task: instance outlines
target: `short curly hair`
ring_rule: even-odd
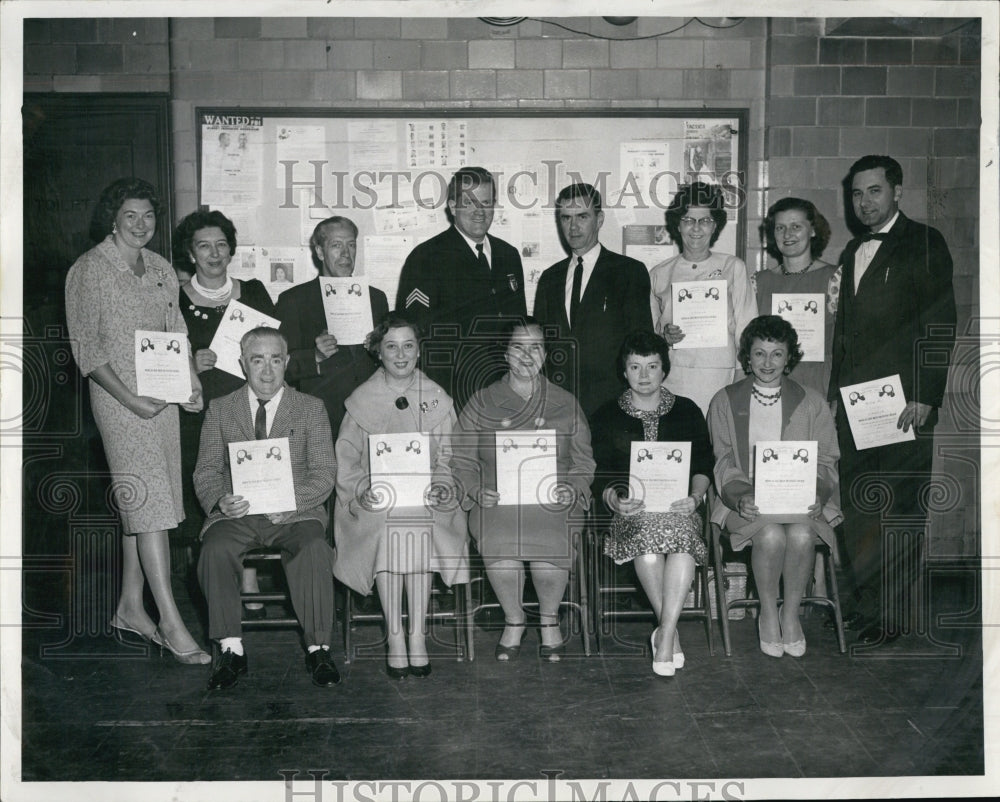
[[[664,375],[668,375],[670,370],[669,347],[666,341],[662,337],[651,331],[637,330],[627,334],[622,343],[617,356],[618,375],[621,380],[627,383],[625,378],[627,358],[631,355],[644,356],[658,355],[661,359]]]
[[[390,311],[381,318],[374,329],[366,338],[365,347],[369,354],[377,360],[381,343],[388,332],[393,329],[408,327],[412,329],[418,342],[422,340],[422,330],[418,324],[397,311]]]
[[[740,336],[738,359],[746,375],[751,375],[750,357],[753,341],[759,340],[781,343],[787,347],[788,357],[784,370],[785,375],[789,374],[801,360],[803,355],[797,332],[788,321],[777,315],[761,315],[751,320]]]
[[[92,217],[89,232],[91,239],[96,242],[101,242],[112,232],[117,214],[127,199],[149,200],[157,219],[161,216],[163,209],[162,204],[153,186],[145,180],[132,177],[118,179],[104,189],[100,195]]]
[[[709,244],[714,246],[727,222],[723,193],[718,186],[699,181],[688,184],[680,185],[665,212],[665,224],[672,241],[681,249],[682,243],[680,228],[680,221],[687,213],[691,207],[703,207],[708,208],[715,223]]]
[[[223,233],[227,241],[231,253],[235,252],[237,246],[236,229],[232,221],[219,210],[198,210],[186,216],[175,229],[172,240],[172,256],[174,265],[182,265],[188,262],[192,249],[193,240],[196,233],[204,228],[218,227]]]
[[[770,207],[762,225],[767,253],[776,259],[779,263],[783,261],[783,256],[777,246],[775,238],[775,218],[779,213],[789,211],[801,211],[813,227],[814,233],[810,243],[810,255],[814,260],[821,256],[829,242],[832,233],[829,223],[812,202],[796,197],[787,197],[779,200]]]

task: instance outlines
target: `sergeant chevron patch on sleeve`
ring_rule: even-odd
[[[423,292],[419,288],[415,288],[407,297],[406,302],[406,309],[418,303],[428,308],[429,308],[429,297]]]

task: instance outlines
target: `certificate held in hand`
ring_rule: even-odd
[[[371,490],[380,497],[379,510],[389,510],[401,507],[422,507],[425,503],[425,496],[431,483],[430,448],[428,435],[420,432],[389,433],[369,435],[369,455]]]
[[[728,343],[728,285],[724,279],[703,281],[676,281],[672,283],[672,323],[682,329],[684,338],[672,346],[676,350],[709,347],[725,347]]]
[[[500,497],[498,504],[504,506],[527,505],[551,505],[557,503],[554,488],[558,481],[556,433],[555,429],[499,431],[495,434],[497,491]]]
[[[241,354],[240,341],[245,333],[260,326],[266,326],[278,329],[281,322],[275,318],[258,311],[236,300],[231,300],[224,311],[222,320],[215,333],[209,347],[217,356],[215,367],[241,378],[245,377],[238,360]]]
[[[912,425],[905,433],[897,425],[898,418],[905,408],[906,402],[899,374],[840,388],[841,400],[854,440],[856,449],[861,450],[916,439]]]
[[[191,372],[188,341],[185,335],[175,332],[135,330],[135,359],[137,394],[171,403],[187,403],[192,395]]]
[[[363,344],[366,337],[374,328],[369,297],[369,288],[367,280],[350,277],[321,277],[319,278],[328,332],[336,338],[339,344],[346,345]]]
[[[817,466],[817,441],[757,441],[755,448],[754,477],[754,500],[762,515],[807,514],[808,508],[816,502]]]
[[[669,512],[672,503],[688,496],[691,442],[655,442],[633,441],[631,445],[630,472],[629,481],[630,497],[643,501],[647,512]]]
[[[288,437],[263,439],[228,443],[233,491],[234,495],[241,496],[251,504],[247,514],[261,514],[294,511],[296,507],[294,484]]]

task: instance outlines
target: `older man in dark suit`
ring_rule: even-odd
[[[318,278],[285,290],[278,298],[276,314],[289,345],[290,360],[286,379],[301,391],[320,398],[326,406],[332,431],[336,436],[345,413],[344,402],[351,393],[374,373],[377,366],[363,345],[341,345],[328,331],[320,282]],[[311,236],[310,243],[313,259],[321,275],[327,277],[351,277],[355,268],[358,230],[354,222],[345,217],[333,216],[317,224]],[[388,301],[384,292],[374,287],[368,287],[373,323],[377,324],[388,311]]]
[[[921,540],[925,535],[926,511],[921,504],[932,478],[933,430],[943,398],[957,321],[952,281],[952,260],[942,235],[935,229],[911,220],[899,211],[903,177],[900,165],[889,156],[865,156],[851,167],[847,180],[855,216],[866,230],[848,244],[843,256],[843,274],[834,336],[830,401],[838,401],[839,388],[899,373],[907,403],[896,424],[902,431],[915,430],[916,440],[857,450],[842,403],[838,404],[837,420],[841,451],[840,466],[845,543],[855,582],[855,592],[845,600],[845,616],[860,631],[859,644],[872,646],[896,640],[902,632],[915,580],[920,576]],[[898,529],[902,542],[892,543],[887,527]]]
[[[334,614],[332,569],[335,556],[325,537],[328,516],[324,504],[334,488],[336,463],[328,418],[321,401],[285,385],[284,378],[289,358],[285,338],[276,329],[261,327],[249,331],[241,341],[241,362],[248,384],[211,402],[202,431],[194,482],[196,494],[208,516],[203,528],[198,575],[209,609],[209,637],[220,642],[221,658],[212,673],[208,689],[232,688],[249,663],[242,644],[240,613],[240,579],[243,554],[256,547],[271,546],[280,548],[293,607],[304,631],[308,667],[314,685],[329,686],[341,681],[329,652]],[[249,514],[250,500],[234,494],[228,445],[235,442],[288,437],[295,498],[295,509],[265,514]]]
[[[494,381],[504,370],[494,344],[506,318],[526,315],[523,269],[518,251],[505,241],[488,234],[494,215],[497,192],[493,175],[481,167],[465,167],[456,172],[449,183],[447,194],[447,213],[452,225],[447,230],[416,246],[407,257],[401,272],[395,308],[420,326],[429,339],[422,349],[423,370],[447,391],[461,407],[475,391]]]
[[[578,183],[563,188],[556,200],[556,219],[562,239],[571,256],[548,268],[540,278],[534,305],[534,315],[542,324],[556,326],[560,339],[552,346],[550,378],[575,395],[588,418],[604,403],[622,391],[624,381],[616,372],[617,354],[625,335],[635,330],[653,331],[650,303],[650,280],[646,266],[634,259],[616,253],[599,244],[599,232],[604,220],[600,193],[590,184]],[[563,349],[565,360],[555,360],[556,349]]]

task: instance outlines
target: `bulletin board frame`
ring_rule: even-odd
[[[560,188],[574,179],[600,184],[601,172],[609,173],[612,191],[603,192],[607,224],[600,239],[613,250],[626,251],[628,221],[643,223],[635,229],[663,227],[663,211],[679,184],[704,175],[726,188],[727,210],[733,231],[723,232],[718,250],[733,253],[745,261],[748,249],[749,109],[744,107],[713,108],[523,109],[462,108],[458,109],[263,107],[199,106],[195,110],[199,208],[238,206],[253,215],[253,192],[234,183],[231,195],[218,188],[240,169],[229,170],[214,159],[234,159],[237,146],[245,148],[247,138],[237,132],[248,131],[259,140],[256,158],[261,190],[256,220],[243,224],[256,245],[297,246],[304,261],[308,223],[340,213],[359,223],[359,252],[363,236],[383,227],[363,212],[356,216],[342,189],[353,186],[358,176],[391,175],[375,168],[388,165],[376,141],[395,122],[402,131],[438,126],[439,146],[442,134],[470,131],[460,156],[440,151],[421,154],[404,139],[397,143],[396,171],[411,171],[403,181],[419,180],[427,159],[441,159],[439,176],[423,184],[433,188],[436,233],[446,227],[442,194],[448,176],[460,166],[481,165],[494,172],[499,153],[512,164],[542,165],[548,171],[559,159],[546,159],[546,154],[560,146],[573,152],[562,167],[571,180],[558,176],[559,166],[549,175],[538,208],[552,211],[531,222],[542,231],[542,254],[532,253],[530,241],[539,235],[526,235],[522,254],[527,280],[565,255],[554,252],[555,222],[552,201]],[[323,148],[315,147],[316,159],[327,173],[323,198],[313,197],[312,221],[303,218],[298,232],[257,232],[279,219],[290,220],[289,208],[303,209],[307,202],[296,194],[313,176],[307,141],[295,151],[295,161],[281,158],[280,133],[312,132],[313,142],[321,127],[325,133]],[[673,167],[654,175],[657,145],[661,142],[660,156],[668,154]],[[626,154],[646,173],[625,179]],[[632,210],[620,211],[637,199],[643,216],[639,221]],[[495,220],[491,234],[510,240]],[[651,154],[643,167],[643,143],[649,143]],[[574,169],[567,162],[579,154],[586,154]],[[304,270],[296,268],[294,284],[306,278]],[[410,225],[427,225],[429,205],[419,221]],[[331,182],[339,182],[339,190],[330,201]],[[498,205],[504,205],[503,191],[498,187]],[[497,139],[486,145],[484,131]],[[428,238],[426,226],[415,240]],[[267,278],[267,269],[258,267],[258,275]],[[513,197],[513,184],[504,187]],[[397,163],[412,157],[412,164]],[[282,169],[286,186],[281,190]],[[282,288],[269,287],[273,295]]]

